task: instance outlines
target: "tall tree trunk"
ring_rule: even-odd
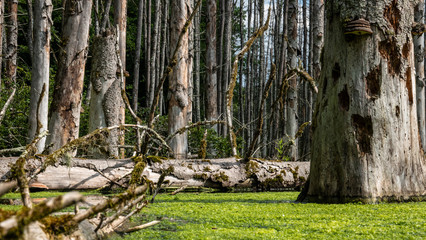
[[[245,96],[244,89],[246,89],[247,85],[244,86],[243,80],[244,78],[244,62],[240,62],[242,63],[239,66],[239,120],[244,126],[245,122],[245,104],[246,106],[245,100],[244,102]],[[239,3],[240,11],[239,18],[240,22],[239,26],[240,44],[240,49],[242,49],[244,41],[244,23],[243,25],[244,19],[244,0],[240,0],[240,5]],[[246,139],[245,134],[246,136],[246,134],[245,130],[241,131],[241,138]],[[243,144],[241,151],[241,152],[245,152],[245,147]]]
[[[162,36],[161,57],[161,61],[160,66],[161,68],[160,73],[163,73],[167,63],[166,60],[167,51],[166,51],[168,44],[168,22],[169,12],[169,2],[168,0],[164,0],[163,7],[164,5],[163,13],[163,17],[162,21],[163,26],[162,31]],[[161,91],[160,96],[159,108],[161,116],[165,111],[165,108],[163,102],[163,91]]]
[[[123,69],[119,69],[118,68],[119,72],[123,72],[124,76],[128,75],[126,68],[126,41],[127,29],[126,31],[127,23],[127,0],[115,0],[114,11],[114,21],[118,28],[118,42],[119,52],[121,63],[121,68]],[[123,103],[120,107],[120,115],[119,113],[120,119],[119,124],[125,124],[125,107]],[[125,140],[124,135],[124,131],[120,131],[120,139],[119,141],[121,145],[124,145]],[[125,89],[126,82],[125,77],[123,77],[120,86],[123,89]],[[122,149],[120,158],[124,158],[124,149]]]
[[[217,94],[218,94],[217,98],[217,102],[218,114],[221,115],[224,113],[223,104],[224,95],[222,91],[223,87],[222,88],[223,80],[222,82],[224,68],[223,67],[223,58],[224,40],[225,22],[225,18],[226,14],[225,13],[225,6],[226,2],[225,0],[221,0],[219,10],[220,8],[220,22],[219,35],[218,33],[219,39],[218,46],[216,50],[217,52],[217,62],[218,60],[217,69]],[[217,129],[219,134],[221,134],[222,127],[220,126],[219,125]]]
[[[289,65],[291,69],[297,68],[298,61],[297,63],[298,34],[297,22],[298,4],[298,0],[289,0],[288,13],[288,53]],[[298,127],[297,123],[298,123],[296,115],[298,107],[297,94],[297,77],[293,76],[288,80],[289,87],[287,97],[287,107],[285,127],[286,134],[289,138],[293,138],[297,131]],[[290,147],[288,154],[288,156],[293,162],[298,158],[297,156],[298,154],[297,139]]]
[[[92,96],[90,104],[89,123],[89,132],[93,131],[98,128],[108,127],[120,124],[120,109],[123,105],[122,101],[121,92],[120,79],[117,78],[118,57],[116,51],[116,36],[112,30],[109,30],[94,38],[91,77],[93,87],[92,90]],[[103,155],[106,151],[106,155],[117,157],[118,155],[118,148],[117,146],[119,142],[118,134],[118,130],[114,130],[109,133],[107,141],[108,148],[103,152],[99,155]],[[93,149],[92,154],[96,156],[99,156]]]
[[[247,86],[246,95],[246,115],[247,113],[246,122],[250,124],[252,117],[252,110],[251,112],[252,106],[252,97],[251,93],[252,85],[252,51],[249,49],[247,53],[246,70],[246,78],[247,78],[246,82]],[[252,0],[249,0],[248,7],[248,23],[247,30],[248,40],[251,36],[252,14]],[[251,124],[247,125],[246,136],[247,139],[245,149],[248,149],[249,145],[250,144],[252,139],[251,135],[252,137]]]
[[[216,0],[207,0],[207,12],[206,43],[206,69],[207,73],[206,80],[207,85],[206,94],[207,99],[206,104],[206,116],[207,120],[214,120],[218,118],[217,106],[218,102],[217,85],[217,76],[216,53],[216,17],[217,15]],[[215,129],[217,132],[217,128],[215,125]]]
[[[159,29],[160,29],[159,25],[161,12],[161,1],[156,1],[155,10],[154,20],[154,24],[152,29],[151,46],[151,57],[149,63],[150,61],[150,87],[149,91],[150,107],[154,98],[154,94],[157,82],[156,69],[158,67],[157,58],[157,54],[156,56],[158,45],[158,40],[160,33]]]
[[[85,66],[87,57],[89,30],[91,19],[92,0],[83,1],[79,0],[77,1],[67,1],[65,5],[61,39],[67,39],[62,44],[59,60],[50,112],[49,130],[50,134],[48,137],[47,142],[52,145],[51,151],[58,149],[65,144],[78,137],[80,122],[81,96],[82,95]]]
[[[33,44],[34,26],[34,15],[33,4],[33,0],[27,0],[28,21],[27,35],[26,33],[26,35],[28,47],[31,59],[31,62],[34,58],[33,57],[33,50],[34,42]]]
[[[263,33],[262,36],[259,37],[260,39],[259,57],[260,59],[259,73],[260,79],[259,77],[260,83],[260,88],[258,89],[259,97],[259,101],[257,102],[261,102],[260,99],[262,98],[266,77],[265,55],[265,37]],[[263,25],[264,19],[264,0],[260,0],[259,3],[259,23]],[[263,127],[262,132],[261,130],[262,135],[260,139],[265,140],[264,138],[266,135],[266,123],[261,126]],[[261,155],[264,156],[266,155],[266,150],[265,146],[262,150]],[[266,113],[266,108],[263,108],[263,112],[262,114]],[[262,116],[257,116],[260,117]]]
[[[191,24],[191,25],[188,30],[189,37],[188,38],[188,60],[187,64],[188,74],[188,97],[187,116],[187,122],[192,122],[193,94],[193,78],[194,74],[193,73],[194,51],[194,24]],[[194,4],[194,0],[187,1],[187,3],[189,12],[193,12],[192,11]]]
[[[232,19],[233,5],[233,1],[226,1],[225,6],[225,16],[224,21],[225,19],[224,38],[224,48],[223,63],[224,67],[222,73],[222,80],[221,78],[222,84],[221,83],[222,91],[222,108],[224,114],[226,110],[226,93],[230,79],[231,74],[232,54]],[[226,135],[227,131],[225,125],[220,125],[222,128],[221,134]],[[231,112],[231,117],[232,119],[233,112]]]
[[[3,66],[2,68],[3,58],[3,42],[4,20],[4,1],[6,0],[0,0],[0,93],[2,90],[2,74]]]
[[[168,108],[169,120],[169,127],[168,131],[170,135],[177,130],[187,125],[188,90],[188,82],[189,78],[188,73],[188,67],[187,63],[188,59],[188,43],[189,35],[187,33],[183,35],[181,48],[178,50],[177,63],[173,70],[172,75],[169,79],[169,104]],[[189,16],[187,3],[183,0],[176,0],[171,2],[171,10],[170,33],[170,41],[171,49],[174,49],[178,42],[178,39],[185,23]],[[187,138],[187,132],[179,134],[171,140],[170,145],[174,153],[174,158],[186,158],[188,149]]]
[[[31,92],[30,103],[29,126],[29,139],[32,139],[37,136],[42,132],[48,129],[48,104],[49,88],[50,56],[51,20],[53,6],[51,0],[36,0],[34,8],[35,21],[34,36],[34,48],[32,63],[32,73]],[[36,145],[38,154],[44,150],[45,144],[45,138],[42,138]]]
[[[137,30],[135,56],[134,64],[133,83],[133,102],[132,106],[135,113],[138,109],[138,102],[139,84],[140,80],[139,79],[140,66],[142,35],[143,17],[144,1],[145,0],[139,0],[138,9],[138,18],[137,23],[138,21]]]
[[[16,78],[17,62],[18,40],[18,0],[9,0],[8,3],[9,17],[8,21],[7,36],[7,48],[6,71],[6,76],[9,80],[9,85],[13,85],[13,87],[16,87]]]
[[[146,57],[146,68],[147,96],[147,107],[150,107],[152,103],[153,99],[150,98],[155,96],[150,92],[152,84],[151,79],[151,67],[150,63],[151,59],[151,47],[152,49],[151,42],[151,24],[152,6],[151,8],[152,1],[151,0],[147,0],[147,10],[146,17],[147,27],[145,33],[145,39],[146,45],[145,49]]]
[[[376,202],[381,200],[390,201],[396,200],[401,201],[412,198],[417,199],[426,197],[426,164],[420,142],[416,112],[415,72],[412,33],[414,2],[407,0],[390,0],[386,1],[370,0],[352,0],[350,1],[328,1],[326,5],[327,17],[323,58],[324,65],[321,74],[320,87],[312,129],[313,133],[311,171],[307,196],[309,201],[342,202],[351,201]],[[362,29],[357,28],[359,23],[364,24]]]
[[[415,66],[416,74],[416,85],[417,107],[417,115],[418,119],[419,131],[420,136],[423,150],[426,150],[426,114],[425,94],[425,90],[424,83],[425,85],[424,77],[425,79],[424,64],[425,53],[424,44],[424,34],[419,35],[415,35],[413,38],[414,42]],[[424,1],[420,1],[415,8],[415,13],[414,18],[415,22],[423,24],[425,23],[424,11],[425,7],[424,5]]]
[[[194,22],[194,33],[195,37],[194,42],[194,53],[195,57],[194,66],[194,95],[193,97],[194,101],[194,105],[193,105],[195,110],[193,115],[194,121],[195,122],[201,121],[200,110],[201,110],[200,99],[200,67],[201,61],[200,54],[201,56],[200,37],[200,31],[201,15],[201,11],[197,11]],[[200,6],[201,10],[202,6]]]

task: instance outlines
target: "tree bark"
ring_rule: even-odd
[[[416,77],[416,85],[417,107],[417,115],[419,128],[419,132],[422,144],[423,150],[426,150],[426,115],[425,92],[425,82],[424,61],[425,57],[424,40],[424,34],[413,36],[414,46],[415,63]],[[424,1],[421,1],[416,5],[415,10],[414,21],[418,23],[424,24],[425,15],[425,11]]]
[[[33,47],[34,45],[33,40],[35,36],[34,35],[34,17],[33,0],[27,0],[28,20],[28,24],[27,33],[26,35],[28,47],[31,59],[31,62],[34,58],[33,57],[33,51],[34,51]]]
[[[3,60],[3,41],[4,21],[4,1],[6,0],[0,0],[0,67],[0,93],[2,90],[2,74],[3,64],[2,66]],[[1,124],[1,120],[0,122]]]
[[[81,98],[83,87],[84,74],[88,48],[89,27],[91,22],[91,18],[92,0],[83,1],[78,0],[76,1],[67,1],[65,5],[61,39],[63,39],[59,60],[50,112],[51,114],[49,125],[49,134],[47,142],[53,146],[49,151],[54,151],[74,139],[78,138],[80,122]]]
[[[195,54],[194,60],[195,58],[194,65],[194,93],[193,100],[194,102],[193,107],[195,110],[193,114],[193,122],[196,122],[201,121],[201,112],[200,89],[200,71],[201,57],[200,59],[201,52],[200,41],[201,37],[200,35],[201,11],[198,11],[194,21],[194,36],[195,34],[194,43],[194,56]],[[200,5],[200,9],[202,8]]]
[[[34,48],[32,63],[32,73],[31,92],[30,103],[29,126],[29,139],[31,140],[42,132],[48,129],[48,106],[50,66],[50,54],[51,22],[52,24],[51,18],[53,6],[51,0],[36,0],[34,8],[35,21],[34,36]],[[40,153],[44,150],[46,140],[43,138],[36,144],[37,152]]]
[[[172,159],[164,160],[147,167],[143,173],[150,181],[157,182],[163,171],[171,166],[175,169],[164,179],[170,181],[169,187],[179,187],[183,186],[192,187],[200,187],[223,188],[229,187],[242,188],[251,188],[259,190],[294,188],[300,187],[306,180],[309,173],[309,162],[292,162],[268,161],[253,159],[248,162],[241,161],[234,158],[226,158],[222,159],[180,159],[182,160]],[[47,168],[46,171],[38,175],[38,181],[51,189],[59,190],[96,189],[109,185],[110,181],[98,172],[102,172],[106,177],[122,183],[125,179],[122,178],[132,172],[135,164],[132,159],[86,159],[72,158],[73,166],[52,166]],[[0,175],[3,176],[8,172],[8,164],[14,163],[17,158],[0,158]]]
[[[297,22],[298,2],[297,0],[289,0],[288,3],[288,44],[288,57],[290,69],[296,68],[298,63],[297,57],[298,41],[298,26]],[[289,87],[287,95],[287,107],[285,127],[286,135],[291,137],[295,135],[297,131],[298,127],[297,114],[298,105],[297,96],[297,79],[296,75],[288,80]],[[296,140],[290,147],[288,154],[289,158],[294,161],[298,158],[298,145]]]
[[[419,138],[416,105],[414,53],[411,29],[413,22],[414,2],[407,0],[369,1],[363,0],[342,1],[329,1],[326,5],[327,17],[323,58],[324,66],[321,73],[320,87],[313,124],[312,158],[310,180],[307,195],[308,201],[336,202],[359,201],[367,202],[388,201],[400,201],[425,198],[426,192],[426,164]],[[368,19],[364,21],[364,27],[354,32],[364,35],[353,34],[355,29],[349,27],[352,20]]]
[[[139,0],[138,9],[138,18],[137,23],[138,21],[137,30],[135,56],[134,64],[133,83],[133,102],[132,106],[135,113],[138,109],[139,91],[139,84],[140,80],[139,78],[140,66],[142,39],[143,16],[144,2],[144,0]]]
[[[206,80],[207,85],[206,94],[207,99],[206,106],[206,116],[207,120],[215,120],[218,118],[217,105],[218,101],[217,100],[218,95],[217,92],[217,74],[216,51],[216,17],[217,13],[216,2],[215,0],[207,0],[207,12],[206,43],[206,69],[207,73]],[[218,127],[215,127],[216,132]]]
[[[173,68],[173,72],[169,79],[169,103],[168,112],[169,116],[168,123],[169,128],[168,129],[169,134],[170,134],[187,125],[188,90],[188,82],[189,78],[188,73],[188,40],[189,36],[187,32],[183,37],[181,47],[178,51],[177,62],[176,66]],[[171,9],[174,9],[171,13],[170,32],[170,44],[173,50],[177,44],[179,37],[185,23],[189,16],[187,8],[188,8],[186,1],[180,0],[176,0],[171,3]],[[188,149],[187,136],[186,132],[178,135],[171,141],[170,145],[174,153],[175,158],[186,158]]]
[[[159,27],[161,11],[161,1],[156,1],[156,3],[153,28],[151,40],[151,47],[150,52],[151,50],[150,67],[150,86],[149,93],[150,105],[151,105],[154,98],[154,94],[157,83],[156,68],[157,66],[158,68],[157,56],[158,40],[160,33],[160,27]]]
[[[101,35],[94,38],[91,81],[92,81],[92,95],[90,104],[89,121],[89,133],[99,128],[120,125],[120,109],[123,104],[122,102],[120,82],[117,76],[118,57],[116,53],[116,36],[111,30],[107,31]],[[106,152],[108,156],[118,157],[118,150],[117,146],[119,142],[118,134],[118,130],[114,129],[109,134],[107,141],[108,148]],[[100,155],[93,150],[92,154],[96,156],[103,156],[102,152]]]

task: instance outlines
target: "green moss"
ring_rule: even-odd
[[[247,176],[250,177],[258,172],[259,168],[259,164],[257,162],[250,160],[249,160],[246,165],[245,167],[246,173]]]
[[[209,166],[205,166],[203,169],[203,171],[208,172],[212,171],[211,170]]]
[[[155,204],[150,205],[139,215],[134,218],[135,224],[140,224],[161,218],[161,224],[128,235],[120,236],[124,239],[225,239],[269,239],[426,239],[426,202],[412,203],[363,205],[359,204],[298,204],[294,203],[299,192],[264,192],[262,193],[200,193],[196,194],[186,193],[180,193],[177,198],[166,194],[157,196]]]
[[[200,179],[204,180],[208,179],[208,175],[205,173],[201,173],[203,174],[196,174],[194,175],[194,179]]]
[[[163,160],[167,160],[168,159],[160,156],[154,156],[150,155],[152,156],[147,156],[147,159],[150,160],[151,163],[162,163]]]
[[[52,236],[56,236],[55,238],[61,235],[62,234],[69,234],[76,229],[77,225],[78,224],[70,224],[70,222],[72,222],[73,215],[67,214],[68,215],[56,216],[49,216],[44,218],[40,221],[43,225],[43,230]]]
[[[227,176],[224,172],[220,171],[219,173],[214,174],[212,178],[216,181],[219,182],[225,182],[229,180],[229,176]]]

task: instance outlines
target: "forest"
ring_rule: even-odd
[[[217,191],[271,191],[298,190],[297,202],[332,203],[424,202],[426,194],[426,148],[425,37],[425,2],[420,0],[349,0],[345,1],[323,0],[131,0],[0,0],[0,196],[17,189],[23,208],[14,212],[0,212],[0,237],[24,237],[34,231],[34,223],[42,224],[44,235],[72,237],[85,221],[98,236],[107,237],[132,216],[154,201],[158,193],[169,192],[174,195],[186,191],[213,189]],[[94,189],[120,192],[82,211],[78,211],[78,205],[85,202],[85,196],[73,191],[34,205],[30,194],[39,187],[63,191]],[[75,205],[75,213],[56,218],[48,217],[50,213],[65,209]]]

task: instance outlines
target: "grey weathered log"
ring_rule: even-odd
[[[183,186],[192,187],[203,187],[220,188],[233,187],[237,188],[268,187],[277,189],[286,188],[292,188],[301,186],[307,178],[309,171],[309,162],[291,162],[269,161],[252,160],[248,162],[249,166],[234,158],[202,160],[201,159],[165,160],[147,167],[143,173],[152,181],[157,182],[163,170],[173,166],[174,171],[164,179],[170,183],[170,187],[174,187],[178,188]],[[46,185],[51,189],[58,189],[62,190],[73,189],[96,189],[108,185],[109,181],[93,169],[75,167],[66,166],[48,167],[44,172],[38,175],[37,181]],[[73,158],[71,162],[79,164],[93,164],[108,177],[117,181],[123,176],[127,175],[132,171],[134,164],[131,159],[113,160],[115,159],[83,159]],[[8,165],[18,158],[0,158],[0,180],[4,181],[8,174]],[[273,182],[273,185],[268,186],[268,182]]]

